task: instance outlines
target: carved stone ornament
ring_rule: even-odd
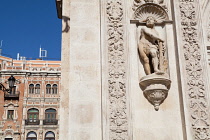
[[[108,116],[107,115],[108,121],[108,125],[109,123],[108,130],[109,140],[127,140],[129,139],[128,132],[128,111],[127,106],[126,81],[126,54],[125,43],[124,36],[125,38],[124,15],[124,0],[107,0],[106,3],[106,27],[107,31],[106,38],[107,42],[106,44],[108,52],[108,60],[107,58],[108,66],[108,99],[109,99],[107,103],[109,107]]]
[[[186,95],[188,100],[191,122],[191,128],[192,126],[194,140],[209,140],[210,138],[209,122],[208,103],[209,103],[208,98],[208,94],[206,90],[205,89],[205,81],[203,80],[207,77],[205,77],[203,68],[202,51],[200,41],[200,35],[199,24],[198,22],[200,18],[198,15],[199,13],[199,4],[197,0],[181,0],[179,2],[180,18],[181,20],[179,24],[182,38],[182,46],[184,51],[183,53],[185,60],[184,65],[185,63],[185,70],[186,87],[184,95]]]
[[[166,99],[168,95],[168,91],[170,88],[171,81],[166,73],[157,72],[152,74],[151,74],[140,79],[140,86],[143,91],[145,97],[154,107],[157,112],[159,109],[160,104],[162,104],[165,99]]]
[[[134,15],[134,19],[140,20],[138,21],[141,22],[145,22],[146,18],[150,16],[154,17],[157,23],[162,23],[160,22],[167,21],[169,19],[168,16],[167,12],[160,6],[156,4],[151,3],[147,3],[145,4],[144,4],[140,6],[135,10]]]
[[[146,22],[146,26],[141,27],[139,40],[138,44],[138,48],[141,61],[143,65],[145,72],[147,76],[144,77],[140,79],[140,86],[143,91],[145,98],[153,105],[154,105],[156,111],[158,111],[160,106],[166,98],[168,94],[168,89],[169,91],[171,81],[170,80],[167,73],[168,66],[167,53],[165,42],[165,41],[161,36],[160,37],[158,32],[155,28],[155,23],[159,22],[160,23],[169,19],[166,11],[160,6],[156,4],[152,3],[146,3],[137,8],[134,14],[136,19],[138,19],[140,23],[141,22]]]

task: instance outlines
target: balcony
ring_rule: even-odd
[[[56,119],[45,119],[44,121],[43,119],[43,124],[46,125],[57,125],[58,124],[58,120]]]
[[[26,120],[25,121],[25,125],[39,125],[40,124],[40,120],[36,119],[28,119]]]
[[[15,100],[19,100],[19,97],[20,93],[21,92],[17,91],[14,93],[9,93],[5,92],[4,96],[5,100],[13,100],[11,99]]]

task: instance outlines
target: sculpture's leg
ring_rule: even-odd
[[[151,74],[151,71],[149,63],[149,59],[145,52],[144,53],[143,46],[142,48],[140,43],[139,46],[139,50],[140,58],[142,59],[145,72],[147,75]]]
[[[154,72],[159,72],[160,70],[158,68],[159,61],[158,60],[157,53],[156,49],[150,49],[150,54],[152,57],[152,63],[154,68]]]
[[[145,72],[147,75],[151,74],[151,71],[149,63],[149,58],[147,56],[143,58],[144,64],[143,64]]]

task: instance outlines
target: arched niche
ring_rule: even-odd
[[[133,13],[133,16],[131,20],[131,25],[133,24],[132,28],[130,31],[130,43],[132,47],[129,51],[131,58],[128,59],[132,61],[131,69],[132,75],[136,75],[131,77],[130,81],[136,81],[135,86],[136,90],[133,92],[139,91],[139,94],[143,95],[149,102],[149,103],[153,105],[156,111],[159,110],[159,106],[161,105],[168,95],[168,90],[169,92],[171,82],[170,77],[170,71],[168,54],[170,45],[173,45],[173,31],[172,22],[167,10],[160,5],[155,3],[151,3],[147,2],[138,6]],[[151,99],[150,95],[154,93],[158,93],[156,89],[159,91],[164,91],[164,94],[160,95],[162,96],[158,103],[155,103],[157,99],[156,97]],[[152,19],[154,23],[151,28],[148,24],[148,19]],[[155,54],[157,59],[156,60],[156,65],[154,65],[153,60],[153,54]],[[151,50],[152,46],[155,48],[155,53],[152,54]],[[150,90],[147,88],[151,88],[150,93],[146,91]],[[147,53],[144,51],[149,48]],[[149,62],[149,63],[147,66],[144,64]],[[140,49],[147,48],[143,51]],[[148,57],[142,57],[146,55]],[[149,71],[147,67],[149,65]],[[154,39],[156,41],[151,41]],[[142,48],[140,46],[144,46]],[[142,97],[140,97],[142,101]],[[157,80],[162,79],[159,81]],[[134,84],[131,85],[134,86]]]

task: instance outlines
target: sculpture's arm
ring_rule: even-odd
[[[150,30],[146,29],[148,28],[143,27],[141,30],[141,34],[142,32],[146,34],[152,38],[156,40],[158,40],[162,42],[164,42],[164,40],[163,39],[159,37],[159,35],[154,33]]]

